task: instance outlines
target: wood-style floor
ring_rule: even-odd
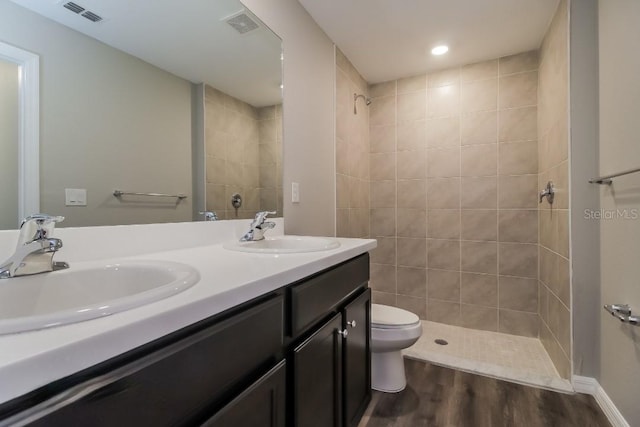
[[[417,427],[421,426],[438,427],[497,427],[501,426],[528,427],[546,427],[550,426],[565,427],[610,427],[609,423],[592,396],[580,394],[565,394],[539,389],[432,365],[428,363],[405,358],[408,385],[404,391],[394,394],[375,392],[359,427]]]

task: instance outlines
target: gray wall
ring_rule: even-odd
[[[334,83],[335,77],[333,45],[331,41],[296,0],[245,0],[244,4],[248,7],[277,34],[283,39],[284,59],[284,163],[284,202],[285,230],[289,234],[335,235],[335,205]],[[300,182],[300,204],[291,203],[291,182]]]
[[[18,167],[18,65],[0,59],[0,184],[0,229],[7,229],[16,228],[18,224],[18,187],[17,183]]]
[[[48,213],[63,215],[67,218],[63,226],[98,225],[182,221],[191,220],[191,83],[15,5],[7,0],[0,0],[0,40],[40,55],[41,155],[41,210]],[[114,189],[188,194],[190,198],[177,205],[171,201],[149,200],[121,203],[111,195]],[[64,188],[86,188],[88,192],[88,207],[64,207]]]
[[[640,56],[637,51],[640,38],[640,3],[636,0],[599,0],[599,115],[599,151],[600,173],[607,174],[640,167],[640,144],[638,139],[640,134],[640,85],[637,80],[640,73]],[[638,282],[640,275],[640,218],[632,216],[640,214],[640,173],[615,179],[612,187],[603,186],[599,188],[601,209],[612,214],[613,218],[600,220],[600,239],[601,303],[629,303],[636,313],[640,310],[640,286]],[[620,323],[600,309],[601,329],[600,356],[601,360],[600,383],[630,425],[640,425],[640,406],[637,401],[640,381],[640,334],[638,328]]]
[[[599,254],[599,225],[597,221],[585,219],[584,213],[585,209],[599,210],[599,187],[588,183],[588,179],[598,173],[598,35],[597,0],[571,1],[570,38],[571,47],[570,52],[571,69],[570,74],[571,143],[571,214],[573,326],[574,351],[573,356],[574,374],[598,378],[599,372],[600,314],[602,310],[600,304],[600,265],[597,261]]]

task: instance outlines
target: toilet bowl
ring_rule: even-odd
[[[418,316],[408,311],[394,307],[377,304],[372,304],[371,311],[372,386],[374,390],[393,393],[402,391],[406,386],[406,378],[404,368],[404,362],[401,350],[414,344],[420,337],[422,333],[422,326]]]

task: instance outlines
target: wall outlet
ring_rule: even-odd
[[[65,206],[87,206],[87,189],[74,189],[67,188],[65,191]]]
[[[295,182],[292,182],[292,193],[291,191],[292,197],[292,203],[299,203],[300,201],[300,192],[299,183]]]

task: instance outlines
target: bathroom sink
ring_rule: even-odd
[[[84,265],[72,264],[70,269],[48,273],[13,278],[0,281],[0,334],[5,334],[35,330],[84,321],[127,310],[169,297],[187,289],[199,281],[200,276],[197,270],[187,265],[173,262],[137,260],[108,264],[88,263]]]
[[[224,249],[243,252],[271,254],[283,254],[312,252],[329,250],[339,248],[340,242],[336,239],[324,237],[298,236],[292,236],[278,236],[268,237],[262,240],[247,242],[236,241],[223,244]]]

